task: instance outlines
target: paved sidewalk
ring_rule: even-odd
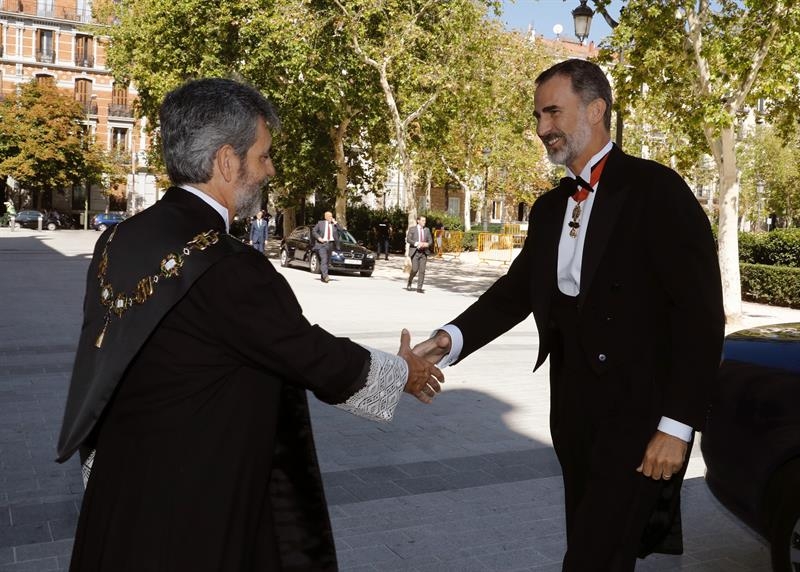
[[[405,395],[392,424],[373,424],[311,400],[317,444],[342,569],[348,571],[559,570],[564,547],[563,502],[560,474],[548,434],[548,386],[545,372],[531,373],[538,338],[531,318],[446,373],[444,393],[428,407]],[[4,308],[0,320],[0,572],[66,570],[82,491],[76,459],[59,466],[52,461],[78,332],[88,258],[99,234],[91,231],[34,232],[0,230],[0,291]],[[292,285],[309,319],[336,333],[377,348],[397,351],[400,327],[410,328],[413,343],[464,309],[504,271],[503,267],[477,263],[465,254],[458,260],[430,260],[424,295],[406,291],[401,256],[379,261],[372,279],[334,274],[329,285],[300,268],[279,269]],[[637,570],[767,571],[769,553],[761,540],[718,505],[704,485],[702,460],[695,450],[684,495],[686,553],[680,557],[650,557]],[[800,311],[746,304],[743,326],[800,320]],[[278,267],[274,242],[268,252]]]

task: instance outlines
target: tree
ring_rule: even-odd
[[[455,86],[452,77],[459,69],[470,66],[471,43],[476,36],[471,32],[484,26],[488,7],[496,7],[496,3],[489,1],[454,0],[449,2],[402,0],[398,2],[367,0],[333,0],[340,13],[340,30],[361,60],[373,70],[374,83],[383,95],[393,131],[392,136],[397,158],[406,188],[406,207],[409,225],[413,224],[418,214],[414,190],[415,169],[409,141],[422,116],[444,91]]]
[[[766,216],[773,212],[788,226],[792,226],[800,213],[800,188],[797,183],[800,178],[800,139],[796,134],[787,141],[780,136],[777,129],[769,125],[758,125],[754,131],[747,136],[739,151],[738,160],[742,170],[741,185],[740,216],[744,219],[755,221],[761,226]]]
[[[102,181],[104,173],[109,172],[109,158],[93,143],[88,142],[85,136],[85,111],[78,101],[61,93],[51,82],[32,82],[21,85],[19,91],[10,95],[0,103],[0,176],[11,176],[25,189],[31,192],[35,207],[40,207],[43,193],[80,184],[96,184]]]
[[[507,203],[532,203],[537,195],[552,187],[548,175],[551,170],[536,136],[533,112],[534,79],[549,64],[549,54],[517,33],[504,31],[497,22],[489,22],[472,32],[476,35],[469,44],[469,65],[454,70],[451,75],[452,87],[444,91],[420,120],[420,136],[412,138],[413,147],[418,150],[418,162],[439,168],[435,172],[440,178],[456,181],[466,195],[463,216],[465,229],[471,227],[470,212],[472,197],[479,197],[482,204],[491,198],[500,199]],[[489,196],[482,196],[488,187]]]
[[[630,0],[604,52],[604,60],[611,63],[620,106],[625,107],[638,100],[644,103],[649,112],[669,123],[672,129],[681,132],[684,150],[693,150],[697,157],[706,149],[716,162],[720,184],[719,241],[719,258],[722,275],[725,311],[729,323],[741,318],[741,293],[738,260],[737,224],[739,185],[736,151],[738,119],[761,98],[766,98],[777,118],[778,110],[795,113],[798,106],[783,106],[782,100],[796,101],[797,81],[796,71],[800,65],[800,5],[790,0],[683,0],[677,3],[658,0]],[[625,54],[623,59],[614,57],[619,52]],[[785,125],[796,123],[786,120]]]
[[[337,218],[346,224],[346,196],[353,184],[351,170],[364,130],[375,137],[376,109],[381,110],[380,101],[365,88],[363,65],[344,47],[342,38],[334,33],[335,23],[311,1],[225,0],[215,3],[192,0],[165,2],[161,0],[127,0],[112,7],[120,24],[110,29],[111,43],[109,61],[116,75],[137,84],[141,111],[150,120],[147,125],[156,126],[158,107],[165,94],[187,78],[206,76],[240,77],[266,93],[279,109],[285,135],[274,140],[277,174],[272,184],[283,192],[287,205],[301,204],[312,191],[335,196]]]

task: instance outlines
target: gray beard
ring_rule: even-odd
[[[591,139],[591,129],[588,123],[583,122],[579,124],[578,130],[573,135],[569,136],[564,135],[565,139],[565,144],[561,150],[552,152],[548,152],[548,158],[552,163],[560,165],[569,165],[573,160],[579,156],[589,143]]]
[[[253,216],[260,210],[262,198],[259,185],[255,190],[245,189],[238,195],[236,203],[236,212],[239,216],[248,218]]]

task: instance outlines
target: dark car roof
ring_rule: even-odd
[[[724,359],[778,368],[800,374],[800,323],[786,323],[757,327],[735,332],[727,336],[724,347]]]

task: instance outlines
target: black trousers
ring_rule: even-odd
[[[647,478],[635,470],[641,462],[647,444],[655,431],[652,415],[640,410],[632,404],[624,376],[598,376],[590,368],[580,342],[577,299],[557,293],[552,308],[551,333],[557,342],[551,357],[551,430],[555,449],[562,468],[565,498],[567,549],[562,568],[564,572],[628,572],[634,570],[643,534],[661,493],[663,482]]]

